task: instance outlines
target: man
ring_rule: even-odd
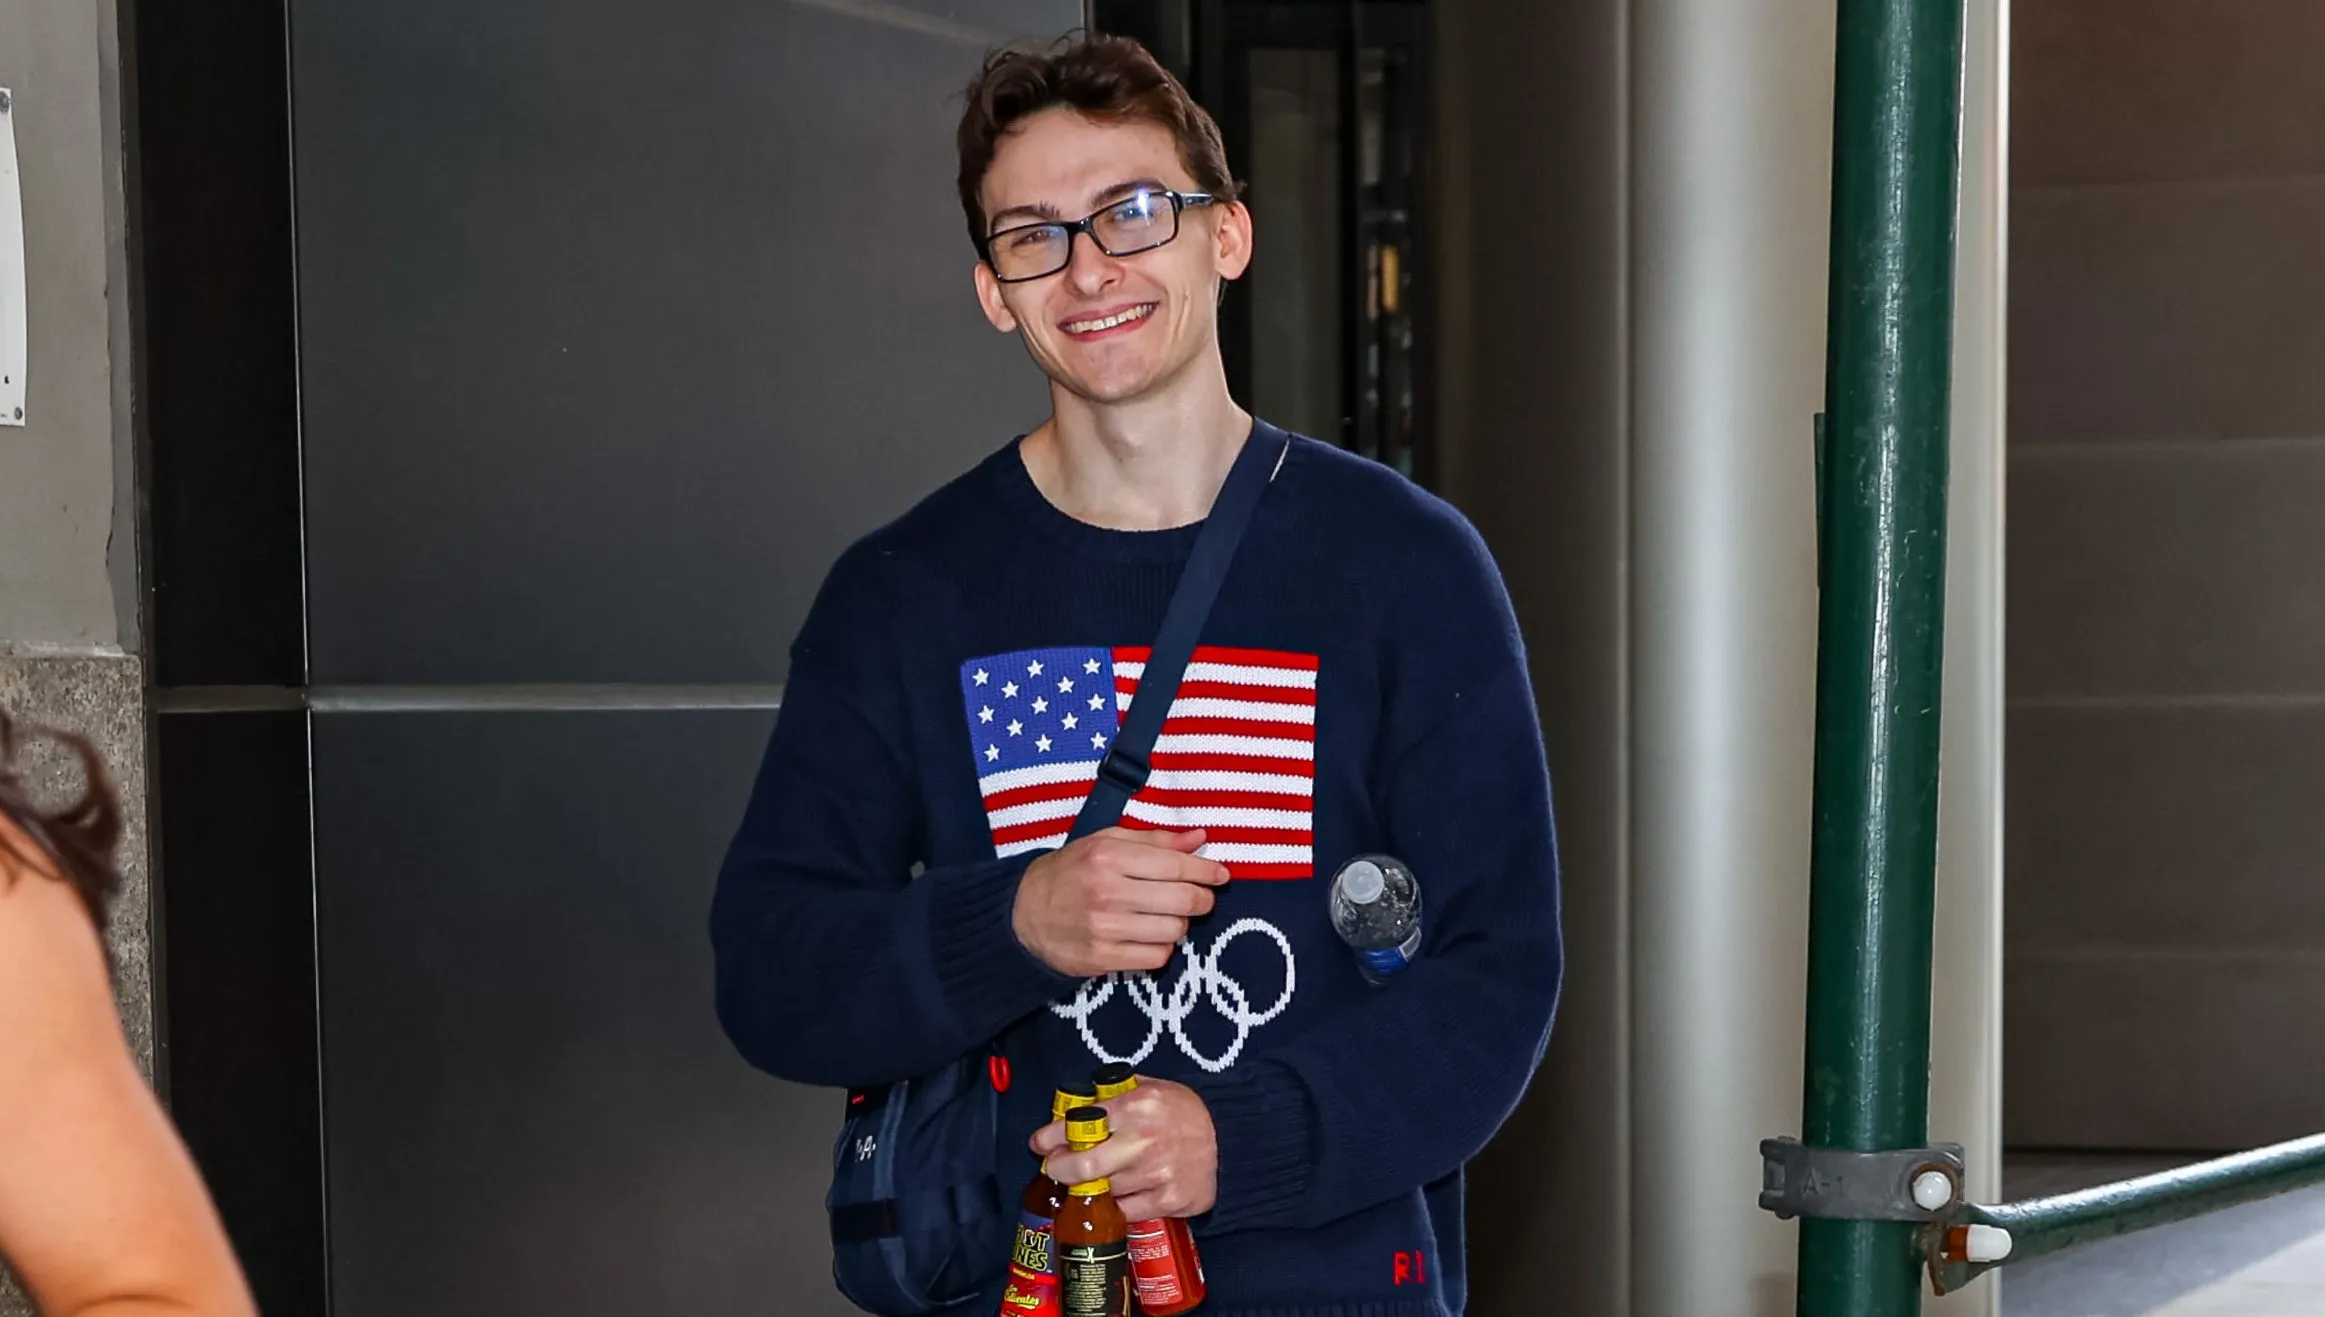
[[[1217,301],[1252,258],[1254,232],[1211,118],[1134,42],[1097,38],[991,59],[971,90],[959,134],[961,197],[977,252],[975,291],[996,330],[1017,334],[1050,383],[1052,417],[842,555],[796,641],[784,708],[714,903],[719,1012],[752,1063],[802,1083],[871,1087],[928,1072],[999,1039],[1016,1072],[1003,1140],[1029,1178],[1041,1153],[1062,1182],[1108,1177],[1129,1218],[1191,1217],[1217,1314],[1442,1314],[1464,1306],[1460,1171],[1513,1109],[1547,1041],[1561,965],[1549,784],[1521,640],[1492,560],[1459,514],[1384,467],[1308,439],[1293,439],[1243,540],[1153,756],[1153,774],[1116,828],[1060,847],[1138,676],[1200,522],[1245,442],[1286,442],[1229,396],[1217,336]],[[1385,985],[1369,984],[1329,924],[1327,882],[1340,863],[1374,851],[1407,861],[1425,891],[1424,949]],[[1108,1060],[1135,1064],[1143,1086],[1109,1104],[1113,1138],[1076,1154],[1037,1108]]]

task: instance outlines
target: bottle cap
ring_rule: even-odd
[[[1350,861],[1341,871],[1338,883],[1341,894],[1354,904],[1370,904],[1379,899],[1385,890],[1385,875],[1378,864],[1368,859]]]
[[[1105,1141],[1109,1136],[1107,1116],[1103,1109],[1092,1106],[1081,1106],[1068,1111],[1065,1116],[1069,1146],[1076,1151],[1084,1151]]]
[[[1052,1120],[1063,1120],[1068,1112],[1076,1108],[1089,1106],[1097,1099],[1086,1093],[1077,1093],[1062,1088],[1055,1091],[1053,1099]]]
[[[1092,1076],[1098,1100],[1107,1100],[1133,1090],[1138,1086],[1134,1069],[1126,1063],[1115,1062],[1099,1067]]]

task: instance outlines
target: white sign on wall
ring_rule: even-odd
[[[0,87],[0,425],[23,426],[25,417],[27,338],[25,267],[19,175],[13,128],[11,92]]]

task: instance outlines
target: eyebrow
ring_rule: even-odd
[[[990,232],[997,233],[1007,226],[1004,221],[1020,218],[1033,222],[1052,222],[1065,218],[1054,205],[1045,202],[1017,205],[1002,210],[989,217]],[[1169,185],[1157,179],[1142,178],[1115,183],[1091,195],[1092,209],[1102,209],[1111,202],[1138,191],[1170,191]]]

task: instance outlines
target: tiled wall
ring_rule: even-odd
[[[2325,649],[2325,76],[2325,6],[2308,0],[2019,0],[2015,19],[2010,357],[2009,782],[2006,1136],[2013,1145],[2209,1149],[2249,1145],[2325,1128]]]
[[[137,17],[143,355],[153,615],[154,773],[171,1101],[265,1312],[286,1314],[840,1312],[822,1207],[839,1095],[753,1073],[717,1029],[705,918],[713,877],[765,742],[790,637],[840,549],[1040,416],[1041,382],[965,294],[966,248],[950,196],[958,92],[988,45],[1074,25],[1071,0],[822,6],[707,0],[682,10],[566,0],[223,0],[196,8],[141,0]]]

